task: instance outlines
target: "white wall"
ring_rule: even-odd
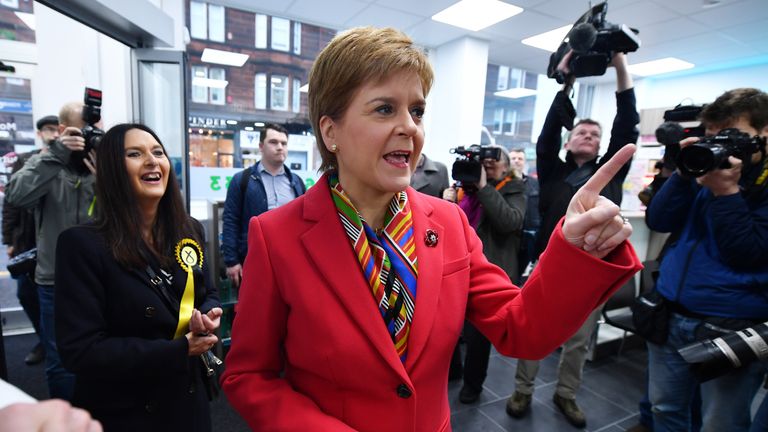
[[[430,58],[435,74],[435,81],[428,99],[425,123],[425,141],[424,152],[432,159],[445,163],[449,169],[456,157],[448,153],[448,149],[461,145],[466,146],[479,143],[481,132],[488,53],[488,42],[472,38],[462,38],[443,45],[430,51]]]
[[[130,77],[130,60],[128,47],[85,26],[43,5],[35,3],[37,66],[32,85],[33,95],[33,113],[35,119],[45,115],[57,114],[62,105],[71,101],[82,101],[85,87],[93,87],[103,91],[102,117],[105,127],[131,119]]]

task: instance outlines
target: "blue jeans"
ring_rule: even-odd
[[[649,394],[652,404],[654,432],[691,431],[690,408],[698,381],[691,372],[688,363],[678,354],[677,349],[696,341],[695,330],[703,322],[698,319],[685,317],[674,313],[670,317],[669,337],[665,345],[648,344],[649,356]],[[763,380],[766,365],[757,361],[719,377],[701,384],[702,408],[702,431],[707,432],[721,431],[736,432],[748,432],[751,423],[750,412],[751,403]]]
[[[63,366],[56,345],[54,309],[55,299],[55,287],[52,285],[38,285],[38,291],[40,303],[41,317],[40,325],[41,329],[41,338],[45,346],[46,356],[46,377],[49,389],[50,398],[58,398],[71,401],[73,396],[75,379],[74,375],[66,371]]]
[[[768,431],[768,397],[764,397],[756,413],[751,427],[750,432],[764,432]]]

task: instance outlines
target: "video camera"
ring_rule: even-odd
[[[95,126],[101,119],[102,90],[95,89],[86,87],[84,97],[84,106],[82,112],[82,119],[87,125],[80,130],[85,142],[85,153],[87,153],[92,149],[96,149],[105,132],[101,129]]]
[[[547,71],[547,77],[556,79],[559,84],[564,83],[569,76],[580,77],[603,75],[612,59],[614,53],[619,52],[627,53],[636,51],[640,45],[640,41],[637,35],[638,31],[623,24],[617,25],[606,21],[607,1],[593,7],[579,18],[556,52],[551,55]],[[557,69],[558,65],[569,50],[574,51],[569,63],[570,73],[567,75]]]
[[[683,347],[678,350],[683,359],[691,365],[692,372],[702,382],[719,377],[735,369],[746,365],[756,360],[765,361],[768,357],[768,323],[762,323],[752,327],[726,334],[717,338],[698,341]]]
[[[502,148],[493,146],[485,146],[474,144],[467,147],[461,146],[450,149],[449,152],[458,156],[452,167],[452,178],[457,181],[463,184],[476,184],[480,181],[482,166],[482,160],[487,159],[500,160]]]
[[[732,156],[742,160],[746,164],[750,163],[752,154],[763,151],[766,141],[765,137],[756,136],[750,137],[750,135],[735,128],[728,128],[720,131],[717,135],[703,138],[698,142],[680,150],[676,163],[682,174],[689,177],[699,177],[712,170],[731,167],[727,157]]]
[[[673,170],[676,168],[675,162],[680,151],[679,142],[686,138],[703,136],[705,131],[701,124],[694,127],[684,127],[680,123],[696,121],[705,105],[677,105],[675,108],[665,111],[663,118],[665,121],[655,130],[656,141],[665,146],[664,159],[664,167]]]

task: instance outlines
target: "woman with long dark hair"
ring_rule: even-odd
[[[76,375],[74,404],[87,409],[104,425],[105,431],[166,431],[170,430],[207,431],[211,428],[205,374],[207,369],[200,357],[216,343],[217,339],[211,332],[218,327],[221,313],[217,292],[209,280],[202,248],[203,238],[201,225],[186,214],[176,178],[164,147],[152,129],[140,124],[120,124],[111,128],[102,139],[97,151],[96,218],[94,224],[68,229],[61,234],[57,249],[56,298],[57,342],[65,367]]]

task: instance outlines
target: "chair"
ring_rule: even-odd
[[[655,259],[643,262],[644,268],[640,274],[640,288],[638,293],[636,288],[635,277],[631,278],[606,301],[601,312],[603,318],[603,322],[625,331],[618,352],[620,356],[628,333],[635,333],[635,329],[632,317],[632,312],[630,307],[638,295],[643,294],[653,289],[658,272],[659,264]]]

